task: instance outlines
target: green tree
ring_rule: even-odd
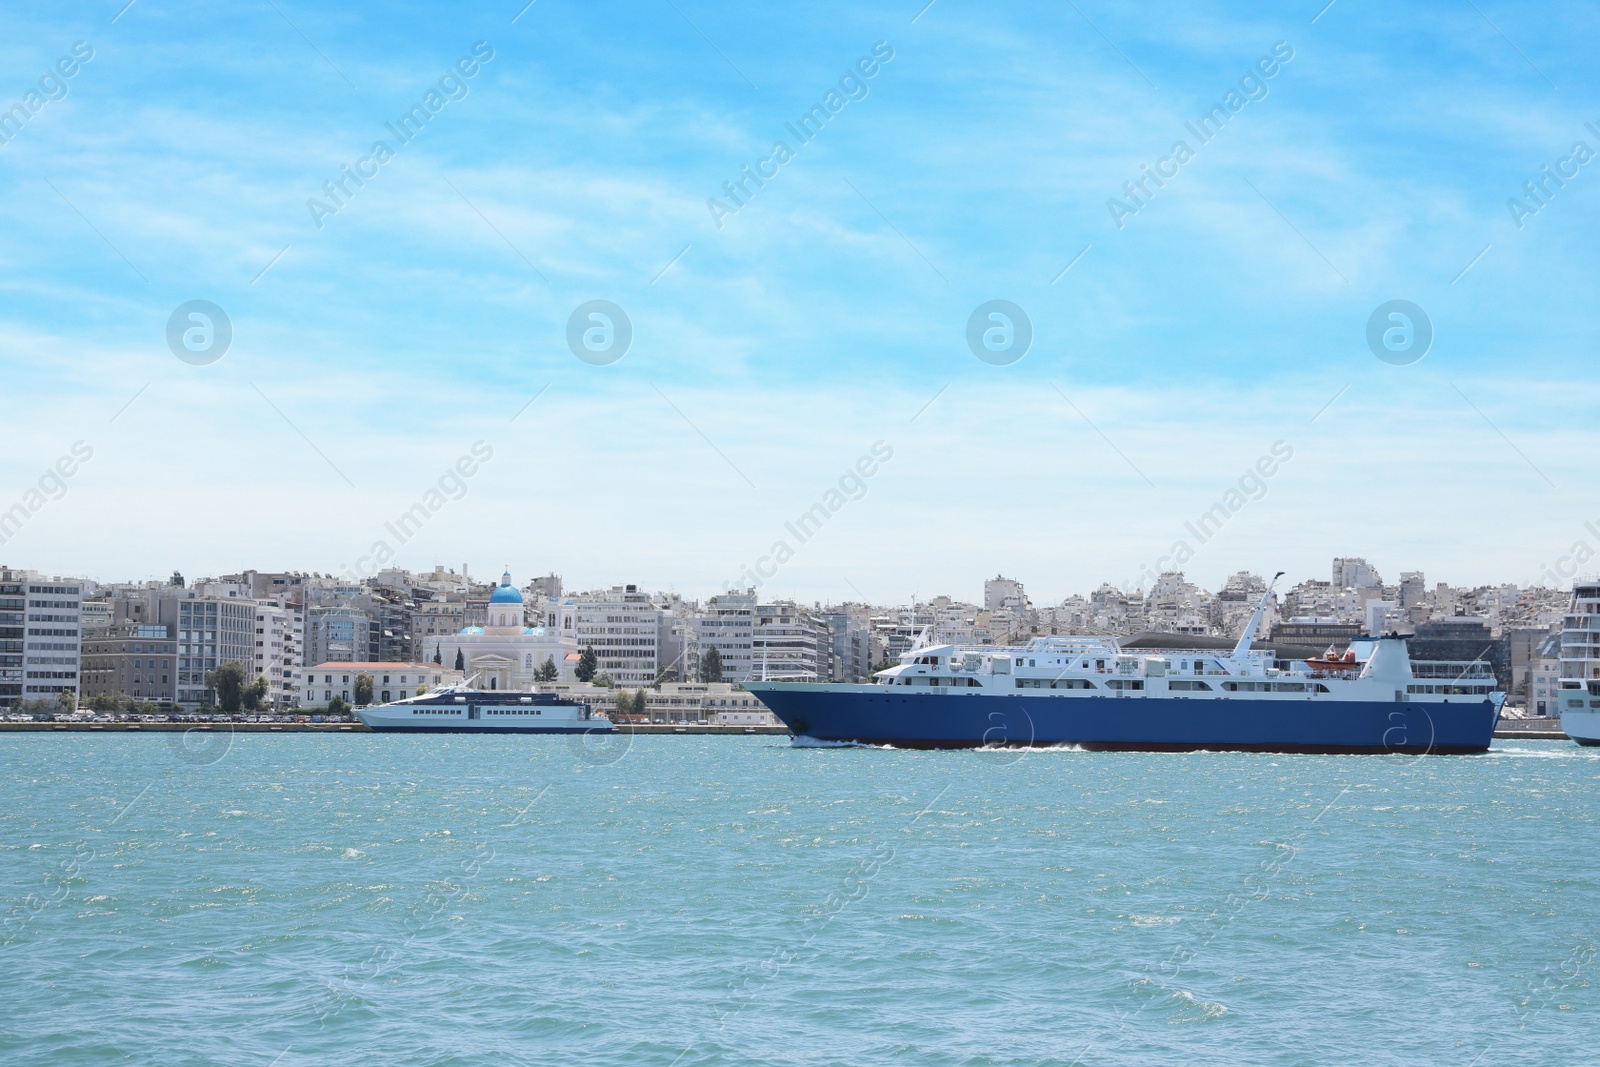
[[[615,695],[615,708],[618,721],[622,721],[633,712],[633,701],[631,695],[625,690],[619,689]]]
[[[329,702],[327,706],[327,713],[333,716],[342,717],[349,716],[352,707],[341,696],[334,696]]]
[[[237,662],[227,662],[216,669],[207,673],[205,679],[207,687],[214,691],[217,705],[223,712],[232,715],[240,712],[247,682],[247,674],[243,665]]]
[[[463,651],[458,648],[455,659],[454,670],[464,673],[466,668]]]
[[[594,685],[605,688],[611,688],[615,686],[615,682],[607,672],[600,672],[594,676],[593,681]]]
[[[374,695],[374,678],[369,673],[357,673],[354,684],[354,702],[356,706],[366,706],[373,703]]]
[[[535,677],[536,681],[543,682],[555,682],[559,677],[559,672],[552,654],[538,667]]]
[[[266,679],[262,676],[258,676],[244,691],[241,704],[246,711],[257,712],[261,710],[266,702],[269,689]]]
[[[76,693],[72,688],[66,688],[57,697],[57,704],[62,711],[69,712],[75,711],[77,706]]]
[[[632,710],[634,715],[648,717],[648,703],[645,689],[642,688],[634,692]]]
[[[588,646],[583,651],[575,670],[575,676],[578,681],[586,683],[594,680],[598,667],[598,658],[592,646]]]
[[[48,716],[59,710],[59,704],[55,701],[43,697],[39,698],[20,700],[15,706],[15,710],[21,713],[32,715],[36,717],[43,716]]]
[[[434,656],[433,661],[435,664],[442,665],[442,653],[439,645],[436,644],[435,656]]]
[[[119,710],[119,703],[118,697],[101,694],[90,699],[89,706],[93,711],[106,712]]]
[[[723,669],[722,660],[719,650],[713,645],[701,657],[697,676],[700,683],[711,683],[723,681]]]

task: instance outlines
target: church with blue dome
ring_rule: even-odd
[[[480,675],[475,685],[489,689],[532,690],[537,672],[547,659],[555,662],[559,681],[572,682],[579,653],[576,634],[576,612],[571,601],[549,598],[530,606],[514,584],[508,568],[488,599],[486,626],[467,626],[457,634],[435,637],[435,651],[442,664],[453,665],[457,650],[463,655],[467,676]]]

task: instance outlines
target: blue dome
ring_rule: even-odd
[[[489,600],[489,604],[523,604],[524,599],[521,593],[511,583],[511,577],[508,570],[503,574],[501,585],[494,590]]]

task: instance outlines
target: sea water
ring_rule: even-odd
[[[0,1063],[9,1065],[366,1064],[822,1065],[827,1064],[1567,1064],[1600,1062],[1600,878],[1600,753],[1563,742],[1498,742],[1487,756],[1446,757],[898,751],[866,748],[797,748],[778,737],[622,737],[599,743],[553,737],[252,734],[0,734]]]

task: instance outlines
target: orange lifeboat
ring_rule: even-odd
[[[1311,659],[1307,661],[1309,667],[1314,670],[1337,671],[1344,671],[1358,669],[1363,665],[1356,660],[1354,650],[1347,648],[1341,658],[1331,645],[1321,659]]]

